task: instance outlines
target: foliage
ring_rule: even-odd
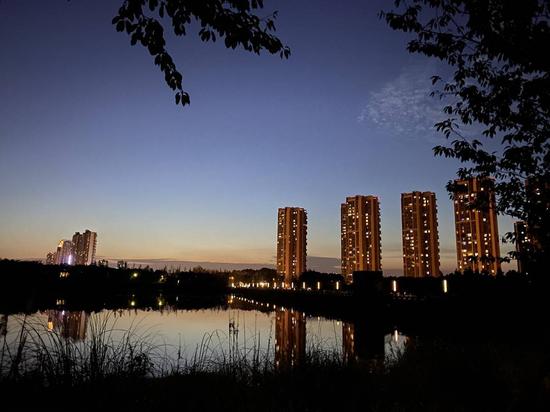
[[[183,90],[182,77],[166,47],[164,34],[163,19],[169,19],[175,36],[185,36],[192,22],[196,21],[201,26],[198,34],[201,40],[205,42],[223,39],[226,47],[234,49],[240,46],[247,51],[259,54],[263,49],[272,54],[279,54],[281,58],[288,58],[291,50],[272,34],[275,30],[274,20],[277,16],[277,11],[262,19],[254,12],[263,8],[263,0],[125,0],[112,21],[118,31],[128,33],[132,45],[139,43],[154,57],[154,62],[164,74],[167,85],[176,92],[175,97],[176,104],[186,105],[190,103],[189,94]]]
[[[343,288],[344,284],[344,279],[342,275],[333,273],[322,273],[315,271],[309,270],[301,274],[300,279],[299,277],[300,282],[305,282],[308,286],[312,287],[316,287],[318,281],[322,283],[323,288],[336,283],[338,281]]]
[[[529,258],[547,263],[550,250],[550,143],[548,137],[550,130],[550,62],[547,51],[550,40],[550,0],[507,1],[499,0],[395,0],[395,10],[380,13],[392,29],[412,33],[416,36],[408,43],[407,50],[441,60],[451,66],[455,72],[449,81],[433,75],[434,95],[451,102],[442,108],[448,117],[434,126],[450,140],[449,144],[435,147],[434,154],[460,160],[466,165],[458,170],[459,177],[464,178],[477,175],[494,177],[498,202],[498,211],[527,222],[535,246]],[[483,139],[465,137],[461,125],[481,125]],[[453,190],[450,182],[448,189]]]

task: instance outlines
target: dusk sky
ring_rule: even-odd
[[[279,9],[276,33],[293,51],[288,61],[265,53],[259,56],[238,50],[227,50],[222,43],[201,43],[194,27],[186,38],[169,37],[168,48],[183,75],[184,89],[190,93],[191,105],[183,108],[174,104],[173,92],[165,85],[163,75],[142,46],[131,47],[127,34],[117,33],[111,21],[122,1],[0,0],[0,35],[3,50],[0,71],[0,258],[43,258],[63,238],[70,238],[74,232],[88,229],[98,232],[98,257],[274,264],[278,207],[303,206],[308,212],[308,256],[340,258],[340,204],[351,194],[379,195],[381,207],[382,267],[387,274],[402,274],[400,193],[417,190],[437,193],[442,272],[456,268],[452,205],[444,184],[455,176],[457,162],[433,156],[431,148],[445,139],[431,128],[440,117],[440,102],[429,97],[431,74],[449,75],[447,70],[433,61],[406,52],[407,35],[392,31],[378,16],[379,10],[391,7],[392,1],[265,1],[264,15]],[[511,219],[499,217],[500,235],[512,229]],[[332,270],[326,258],[324,266],[309,265],[314,269]]]

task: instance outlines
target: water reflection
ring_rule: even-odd
[[[343,362],[348,363],[357,360],[357,355],[355,349],[355,328],[353,323],[343,322],[342,325],[342,350]]]
[[[343,359],[346,362],[361,361],[383,361],[385,357],[385,336],[384,329],[375,323],[369,323],[365,321],[358,321],[354,322],[344,322],[342,326],[342,339]]]
[[[70,338],[75,341],[84,340],[86,336],[88,321],[88,314],[83,311],[50,310],[46,312],[48,316],[47,327],[49,331],[57,330],[63,338]]]
[[[306,348],[306,320],[304,312],[297,312],[290,310],[278,309],[275,315],[275,367],[282,368],[292,367],[302,363],[305,358]]]
[[[17,335],[23,323],[42,325],[42,330],[57,333],[62,337],[76,341],[84,341],[89,338],[97,317],[109,317],[113,339],[137,326],[136,334],[145,336],[171,359],[185,359],[192,362],[196,353],[208,353],[211,358],[251,359],[258,354],[277,369],[291,368],[304,363],[308,355],[327,355],[333,359],[339,359],[344,362],[367,362],[375,365],[395,360],[405,348],[407,338],[396,330],[388,330],[378,323],[364,318],[344,322],[308,315],[303,312],[236,296],[229,296],[225,307],[202,309],[182,309],[166,298],[159,296],[149,299],[150,305],[146,309],[137,307],[137,297],[130,295],[125,308],[89,313],[83,311],[49,310],[26,316],[9,316],[0,314],[0,336],[5,341],[17,341]]]

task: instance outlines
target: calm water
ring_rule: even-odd
[[[85,343],[100,322],[105,322],[113,340],[120,340],[130,329],[134,339],[152,343],[158,359],[191,363],[198,357],[215,360],[237,354],[250,358],[255,356],[275,362],[275,366],[297,365],[312,353],[324,353],[344,359],[370,360],[376,359],[389,361],[404,348],[408,338],[396,330],[389,334],[371,329],[366,325],[343,322],[310,315],[285,308],[235,297],[228,297],[228,308],[219,309],[187,310],[177,309],[167,305],[153,310],[131,309],[107,310],[91,313],[64,310],[60,308],[36,313],[30,316],[18,315],[1,316],[0,324],[0,344],[13,345],[18,339],[23,321],[32,328],[36,334],[47,337],[48,334],[57,333],[65,339]]]

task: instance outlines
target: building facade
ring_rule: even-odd
[[[285,283],[289,284],[294,281],[299,279],[300,275],[306,271],[307,245],[307,213],[305,209],[297,207],[278,208],[277,252],[277,271],[279,275],[283,275]]]
[[[517,264],[518,268],[518,272],[523,273],[528,271],[528,262],[527,258],[529,253],[533,249],[532,242],[530,238],[528,229],[526,221],[516,221],[514,224],[514,228]]]
[[[89,265],[95,262],[95,257],[97,242],[97,233],[87,230],[83,233],[76,232],[73,236],[72,241],[74,249],[75,260],[74,264],[79,265]]]
[[[348,283],[352,283],[352,275],[354,271],[381,271],[381,245],[380,212],[379,201],[376,196],[369,196],[358,195],[347,197],[345,203],[341,204],[341,256],[342,274]]]
[[[453,200],[454,204],[457,263],[458,270],[462,271],[469,269],[480,272],[487,272],[495,276],[500,270],[500,252],[495,197],[493,189],[494,184],[492,179],[475,177],[465,180],[456,180],[454,186]]]
[[[403,258],[404,276],[415,277],[440,276],[440,262],[438,229],[436,200],[435,193],[414,191],[415,192],[401,194],[402,232]]]
[[[55,264],[60,265],[70,265],[74,264],[73,243],[69,240],[60,240],[57,249],[55,253]]]

